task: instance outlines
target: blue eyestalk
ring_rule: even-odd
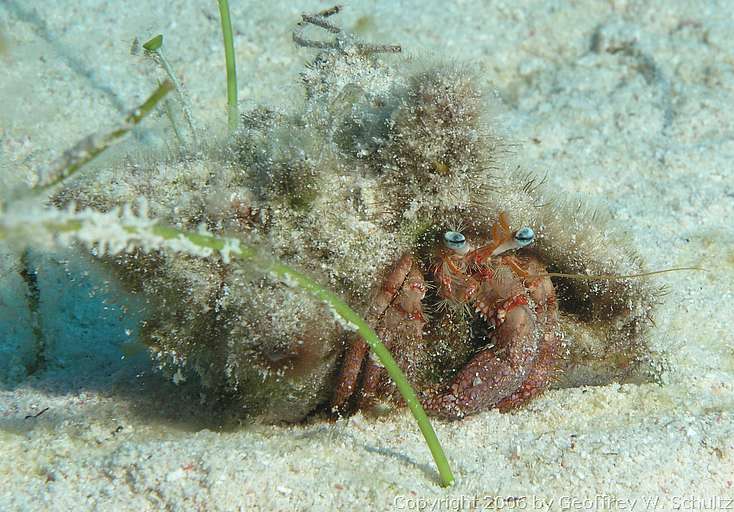
[[[532,228],[528,227],[522,227],[514,234],[514,238],[519,248],[524,247],[530,244],[534,241],[535,234]]]
[[[453,250],[462,251],[466,246],[466,240],[465,236],[461,233],[457,231],[447,231],[444,235],[444,242],[447,247]]]

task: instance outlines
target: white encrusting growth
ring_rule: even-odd
[[[223,247],[219,251],[222,258],[223,264],[229,264],[231,260],[230,259],[231,254],[237,255],[241,254],[240,242],[238,239],[230,238],[226,238]]]
[[[328,309],[331,314],[336,321],[344,330],[349,331],[358,331],[358,326],[351,322],[342,315],[332,306],[328,304]]]
[[[52,237],[62,244],[80,242],[95,253],[99,257],[112,256],[138,249],[147,252],[165,250],[197,257],[206,258],[218,252],[225,264],[231,263],[231,256],[242,254],[240,240],[229,237],[215,237],[222,242],[222,248],[218,251],[211,247],[194,241],[184,233],[179,233],[174,237],[163,236],[156,231],[157,220],[148,217],[144,202],[140,202],[137,214],[130,205],[115,207],[105,213],[88,208],[78,210],[72,205],[63,210],[36,208],[25,210],[15,209],[8,213],[0,216],[0,235],[27,244],[38,244]],[[214,235],[202,234],[209,237]]]

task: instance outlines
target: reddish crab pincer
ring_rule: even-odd
[[[412,255],[404,254],[377,292],[368,313],[368,319],[409,378],[418,374],[420,366],[430,364],[432,343],[442,336],[464,336],[457,342],[476,349],[476,337],[471,334],[477,324],[477,314],[488,335],[482,338],[483,343],[449,381],[427,384],[421,389],[424,406],[429,413],[446,418],[458,418],[495,407],[506,410],[526,402],[547,388],[557,372],[562,350],[557,324],[558,311],[554,288],[541,262],[531,254],[508,254],[533,242],[533,230],[526,227],[512,232],[504,212],[493,226],[491,240],[476,237],[473,244],[459,231],[446,231],[441,245],[430,256],[430,283],[424,279],[420,261]],[[360,409],[370,408],[377,400],[387,398],[398,400],[394,387],[379,362],[368,356],[369,350],[363,340],[356,335],[349,341],[332,406],[343,411],[361,385],[361,393],[354,399]],[[429,319],[424,312],[424,298],[430,286],[436,287],[431,296],[435,310]],[[448,322],[466,322],[461,328],[446,328]]]

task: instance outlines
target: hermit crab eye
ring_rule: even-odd
[[[447,231],[444,235],[444,242],[447,247],[453,250],[459,251],[463,250],[466,246],[466,240],[465,236],[461,233],[456,231]]]
[[[529,227],[523,227],[514,234],[514,238],[518,245],[518,247],[524,247],[528,245],[534,241],[534,237],[535,235],[533,229]]]

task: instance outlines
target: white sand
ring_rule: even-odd
[[[7,384],[0,392],[0,510],[203,510],[406,509],[449,510],[494,505],[532,510],[625,510],[733,508],[734,484],[734,337],[731,333],[734,272],[734,114],[734,12],[727,1],[461,1],[450,7],[414,1],[354,3],[339,17],[342,27],[360,27],[361,38],[397,44],[420,56],[464,60],[497,92],[498,127],[520,144],[515,157],[523,167],[548,175],[548,187],[611,211],[616,223],[630,232],[651,269],[695,264],[712,271],[670,274],[658,280],[671,288],[656,316],[651,345],[669,356],[670,366],[663,385],[633,385],[552,391],[515,414],[484,413],[461,422],[435,424],[458,481],[450,491],[439,488],[432,460],[408,413],[377,421],[359,416],[334,424],[218,429],[219,420],[198,404],[197,390],[162,381],[142,354],[120,362],[119,344],[136,320],[123,312],[112,292],[87,299],[106,279],[96,271],[86,277],[78,264],[68,274],[49,261],[41,274],[43,327],[49,341],[49,370],[25,380],[22,367],[32,354],[22,283],[7,268],[11,259],[0,253],[0,376]],[[174,2],[29,2],[6,0],[0,4],[0,29],[11,49],[0,74],[0,184],[23,179],[83,136],[106,126],[144,98],[154,85],[147,65],[129,54],[131,39],[165,33],[164,49],[188,87],[197,121],[221,134],[225,126],[225,89],[218,15],[215,2],[181,0]],[[328,4],[280,2],[232,2],[241,95],[246,104],[279,103],[301,94],[296,77],[311,53],[296,50],[289,37],[299,12],[323,9]],[[160,120],[151,120],[135,144],[154,144]]]

